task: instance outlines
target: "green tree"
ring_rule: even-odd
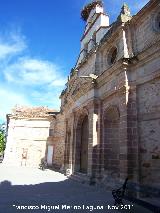
[[[0,132],[0,153],[4,153],[3,152],[5,148],[5,136],[3,132],[1,130]]]

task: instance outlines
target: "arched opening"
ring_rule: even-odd
[[[117,49],[115,46],[111,48],[108,55],[107,60],[108,60],[108,64],[111,65],[115,63],[117,57],[117,53],[118,53]]]
[[[159,33],[160,31],[160,13],[156,14],[152,17],[154,17],[153,22],[153,27],[155,31]]]
[[[111,107],[105,112],[104,121],[104,172],[106,173],[113,178],[119,177],[120,173],[120,166],[119,155],[120,151],[119,138],[119,128],[120,124],[119,115],[118,109],[115,107]]]
[[[87,173],[88,167],[88,135],[89,137],[88,130],[88,117],[86,114],[86,116],[78,122],[76,133],[76,145],[75,162],[75,171],[83,173]]]
[[[69,164],[70,150],[70,143],[71,133],[69,130],[66,134],[65,149],[64,163],[67,168],[68,168]]]
[[[160,12],[157,16],[156,20],[157,24],[157,28],[160,32]]]
[[[85,173],[87,173],[88,165],[88,116],[86,116],[83,121],[82,123],[81,130],[81,143],[80,158],[80,172]]]

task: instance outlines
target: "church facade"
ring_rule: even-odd
[[[136,197],[147,196],[151,196],[158,197],[160,188],[160,9],[159,0],[150,0],[136,15],[132,17],[128,6],[124,4],[117,19],[111,25],[109,22],[109,17],[104,11],[103,5],[101,1],[93,1],[84,7],[81,14],[86,24],[81,40],[81,50],[75,66],[71,71],[68,80],[66,89],[62,91],[60,96],[61,100],[61,108],[59,113],[50,111],[44,108],[15,110],[12,114],[7,116],[8,120],[8,129],[7,144],[4,159],[4,163],[37,167],[40,162],[41,158],[45,158],[51,166],[54,164],[64,168],[67,175],[87,182],[101,184],[105,186],[109,189],[113,189],[117,185],[122,184],[127,177],[129,178],[128,188],[128,192]]]
[[[136,15],[132,17],[128,6],[124,4],[116,21],[109,25],[109,16],[104,13],[103,5],[101,1],[94,1],[83,8],[81,15],[86,22],[86,26],[81,41],[81,50],[76,65],[71,71],[67,84],[67,88],[61,93],[61,112],[65,119],[64,127],[65,133],[65,144],[64,167],[68,175],[80,178],[87,181],[92,181],[105,185],[109,188],[124,182],[125,178],[129,177],[130,187],[130,192],[136,196],[152,194],[158,196],[160,185],[160,78],[160,8],[158,0],[150,0]]]

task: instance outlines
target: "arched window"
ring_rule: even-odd
[[[153,27],[156,32],[160,32],[160,13],[159,13],[155,15],[153,21]]]
[[[84,46],[84,57],[87,55],[88,51],[88,43],[85,43]]]
[[[118,52],[116,47],[112,47],[110,51],[109,50],[108,59],[108,64],[111,65],[115,63],[117,56],[117,52]]]
[[[159,13],[156,19],[157,25],[158,30],[160,31],[160,13]]]

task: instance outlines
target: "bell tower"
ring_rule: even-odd
[[[77,65],[84,59],[87,54],[88,53],[99,43],[102,37],[103,37],[109,26],[109,16],[106,14],[104,12],[103,2],[100,0],[93,0],[85,6],[83,8],[81,12],[81,17],[86,24],[85,29],[83,35],[81,39],[81,50],[79,58]]]

